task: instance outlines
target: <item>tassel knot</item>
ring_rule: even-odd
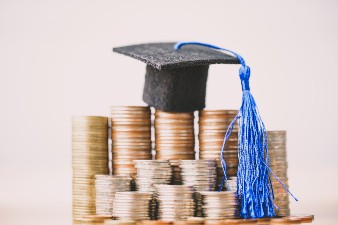
[[[250,68],[251,67],[243,65],[245,66],[241,66],[239,72],[241,81],[242,89],[243,91],[248,90],[250,90],[249,82],[250,74]]]

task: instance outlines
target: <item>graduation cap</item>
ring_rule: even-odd
[[[113,51],[119,53],[126,55],[146,63],[146,68],[145,81],[143,95],[143,100],[149,105],[158,109],[169,112],[189,112],[205,108],[206,85],[208,74],[208,69],[210,64],[238,64],[241,62],[235,57],[213,49],[203,46],[193,45],[189,46],[185,46],[179,49],[174,49],[175,43],[150,43],[113,48]]]
[[[220,154],[220,159],[224,174],[224,179],[227,184],[226,171],[227,166],[223,157],[224,151],[224,147],[232,131],[234,124],[237,120],[239,124],[238,141],[238,154],[239,162],[237,176],[237,192],[240,203],[239,211],[242,218],[250,218],[273,217],[275,216],[273,201],[273,192],[270,177],[270,171],[286,190],[297,200],[279,178],[273,173],[269,167],[268,140],[266,129],[258,110],[256,103],[250,91],[249,81],[251,72],[250,67],[246,65],[244,58],[238,54],[230,50],[209,44],[197,42],[183,42],[179,43],[156,43],[136,45],[114,48],[113,51],[129,56],[147,63],[143,100],[151,106],[166,111],[182,112],[203,109],[205,105],[206,84],[209,65],[218,63],[229,64],[241,64],[239,71],[239,75],[243,92],[242,99],[242,104],[238,113],[231,123],[225,135],[223,144]],[[234,57],[224,53],[224,51],[231,53]]]

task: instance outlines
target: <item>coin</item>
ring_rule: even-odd
[[[116,192],[129,191],[131,190],[131,178],[126,176],[110,175],[97,175],[95,176],[96,180],[95,182],[96,196],[96,214],[101,215],[109,215],[111,216],[113,212],[113,203],[115,195]]]
[[[286,131],[267,131],[268,139],[268,145],[270,160],[270,168],[279,178],[288,188],[288,182],[287,167],[288,169],[286,150]],[[290,216],[289,199],[289,195],[284,189],[280,183],[271,175],[272,185],[275,197],[274,202],[279,208],[276,212],[277,216]],[[279,221],[271,221],[274,223],[281,222]]]
[[[159,219],[169,221],[181,220],[185,220],[190,217],[194,215],[195,208],[194,193],[192,186],[182,185],[155,185],[157,193],[159,204],[159,208],[158,215]]]
[[[221,152],[224,141],[225,134],[231,122],[238,112],[237,110],[203,110],[199,112],[200,117],[199,120],[199,159],[215,159],[220,160]],[[229,175],[234,175],[233,171],[237,171],[238,161],[238,134],[237,132],[238,128],[238,124],[235,122],[233,131],[225,143],[223,157],[227,164],[227,173],[229,170]],[[220,187],[223,179],[223,170],[220,163],[218,163],[217,176],[217,190]],[[225,185],[223,185],[223,190],[225,190]]]
[[[239,212],[238,204],[239,206],[238,200],[237,193],[234,191],[214,192],[216,191],[201,191],[203,192],[198,192],[201,194],[202,198],[202,208],[203,214],[205,217],[210,219],[215,218],[221,219],[232,218],[238,218],[239,215],[238,210]]]
[[[135,225],[137,224],[136,221],[132,220],[106,220],[104,224],[107,225]]]
[[[181,160],[179,166],[180,166],[182,179],[184,185],[192,186],[196,189],[194,190],[205,191],[209,191],[214,190],[216,183],[216,164],[215,160]]]
[[[155,120],[154,124],[155,132],[155,147],[156,153],[155,158],[159,160],[168,160],[191,159],[195,159],[194,145],[195,147],[194,124],[194,115],[192,112],[184,113],[178,113],[164,112],[160,110],[155,110]]]
[[[112,144],[112,157],[113,173],[117,175],[126,175],[135,177],[136,173],[134,166],[133,160],[138,159],[152,159],[151,150],[151,112],[149,107],[141,106],[111,106],[111,122],[112,126],[111,130]]]
[[[157,184],[170,184],[172,171],[168,160],[134,160],[135,166],[137,170],[136,186],[138,191],[140,191],[151,192],[155,190],[154,185]]]
[[[150,220],[151,218],[150,204],[153,197],[153,194],[150,192],[117,192],[115,196],[114,202],[113,205],[113,216],[118,218],[119,219],[131,219],[136,221],[143,220]]]
[[[108,117],[84,116],[80,116],[78,117],[72,117],[72,161],[73,179],[72,183],[73,185],[72,189],[73,195],[72,199],[73,213],[73,218],[80,218],[85,215],[91,214],[92,215],[96,213],[95,206],[96,202],[95,187],[95,174],[108,174]],[[88,218],[86,220],[80,223],[95,223]]]
[[[295,218],[300,219],[302,223],[311,223],[314,219],[314,215],[306,214],[295,214],[297,215],[292,215],[288,218]]]

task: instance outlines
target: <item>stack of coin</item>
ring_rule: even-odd
[[[180,160],[169,160],[172,170],[172,174],[171,183],[173,185],[181,185],[182,183],[181,170],[179,166],[179,164]]]
[[[206,217],[206,219],[212,219],[217,220],[229,218],[238,218],[239,214],[238,204],[238,200],[236,192],[232,191],[214,192],[210,191],[208,192],[201,192],[203,205],[202,204],[204,217]]]
[[[107,219],[104,224],[105,225],[136,225],[138,224],[137,221],[131,220],[111,220],[107,221]]]
[[[137,221],[142,220],[151,220],[151,206],[150,204],[153,197],[153,192],[117,192],[115,196],[113,207],[113,216],[120,220],[133,220]]]
[[[217,187],[219,187],[223,179],[223,171],[220,160],[220,155],[226,131],[238,112],[237,110],[201,110],[199,113],[199,159],[214,159],[219,160],[217,163]],[[237,176],[238,158],[238,123],[234,123],[233,131],[228,139],[224,148],[224,152],[223,156],[227,164],[227,176]]]
[[[72,117],[72,158],[73,180],[73,213],[74,223],[76,219],[81,219],[83,215],[95,214],[96,210],[95,205],[95,175],[100,174],[109,174],[108,163],[108,117],[86,116]]]
[[[205,219],[201,217],[189,217],[187,220],[188,224],[191,225],[195,224],[196,225],[203,225],[205,221]]]
[[[126,176],[114,175],[113,176],[109,175],[96,175],[95,187],[96,189],[96,214],[99,215],[112,215],[113,211],[113,202],[115,197],[115,193],[117,192],[130,191],[131,189],[131,178]]]
[[[137,224],[140,225],[172,225],[172,222],[159,220],[144,220],[142,221],[141,221]]]
[[[73,225],[103,225],[106,221],[110,221],[112,220],[112,216],[102,215],[86,215],[81,218],[77,219],[73,221]]]
[[[190,217],[194,216],[195,207],[195,203],[193,198],[194,196],[194,191],[192,186],[182,185],[156,185],[157,192],[157,196],[159,203],[159,216],[158,214],[159,219],[166,221],[185,220]]]
[[[173,222],[173,225],[203,225],[204,223],[204,219],[200,217],[191,217],[186,220],[178,220]]]
[[[184,185],[193,186],[196,192],[194,196],[195,204],[195,212],[194,216],[198,217],[202,217],[202,199],[199,193],[201,191],[210,191],[214,190],[216,183],[216,164],[215,160],[212,159],[208,160],[180,160],[180,167],[181,171],[182,181]]]
[[[113,174],[120,175],[128,175],[134,177],[136,174],[136,170],[134,166],[133,160],[137,159],[142,160],[152,158],[151,153],[151,120],[150,118],[151,112],[149,107],[137,106],[113,106],[111,109],[111,127],[112,149],[112,154]]]
[[[101,218],[77,218],[79,219],[74,219],[72,224],[75,225],[103,225],[105,221],[105,219]]]
[[[172,170],[168,160],[134,160],[135,166],[136,170],[137,168],[136,189],[139,191],[146,192],[150,192],[155,191],[155,189],[154,185],[161,184],[170,184],[171,180]]]
[[[217,181],[216,190],[219,190],[224,178],[224,172],[221,164],[221,160],[216,160],[217,168]],[[227,164],[226,173],[227,171],[227,177],[229,181],[229,178],[236,178],[237,174],[237,168],[238,166],[229,168]],[[221,191],[222,190],[227,190],[226,187],[225,183],[223,183]]]
[[[180,165],[182,180],[184,185],[193,186],[196,192],[197,191],[210,191],[214,190],[216,183],[216,164],[215,160],[210,159],[212,160],[182,160],[180,161]]]
[[[288,167],[286,149],[286,131],[268,131],[268,145],[270,160],[270,167],[272,170],[280,179],[287,187],[289,187],[288,182],[287,169]],[[272,174],[271,175],[272,184],[275,198],[273,203],[280,209],[276,211],[278,216],[286,216],[290,215],[289,200],[289,194],[285,190],[281,184],[274,178]]]
[[[155,141],[156,159],[165,160],[195,159],[195,155],[194,148],[195,144],[194,127],[194,116],[193,112],[181,113],[164,112],[156,109],[155,116]]]

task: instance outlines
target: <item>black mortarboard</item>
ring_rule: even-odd
[[[143,96],[143,100],[151,106],[164,111],[171,112],[188,112],[202,109],[205,107],[206,85],[208,74],[208,69],[210,64],[240,64],[237,58],[216,50],[201,46],[185,46],[178,50],[174,48],[175,43],[151,43],[113,48],[114,52],[120,53],[139,60],[147,64],[146,69],[145,82]]]

